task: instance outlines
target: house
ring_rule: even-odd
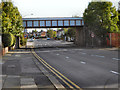
[[[40,36],[42,37],[46,37],[46,32],[44,31],[42,31]]]

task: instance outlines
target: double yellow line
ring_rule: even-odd
[[[51,66],[40,57],[36,54],[34,50],[32,48],[32,52],[35,57],[48,69],[53,73],[60,79],[70,88],[75,88],[81,90],[82,90],[79,86],[74,83],[62,74],[54,68]]]

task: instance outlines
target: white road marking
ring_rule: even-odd
[[[116,58],[111,58],[114,60],[120,60],[120,59]]]
[[[93,56],[104,58],[106,56],[94,55],[90,55]]]
[[[117,74],[118,76],[119,73],[115,71],[111,71],[113,70],[109,71],[114,74]]]
[[[61,54],[57,54],[55,55],[59,55]]]
[[[95,55],[90,55],[93,56],[97,56]]]
[[[86,62],[81,61],[82,64],[86,64]]]
[[[16,57],[20,57],[22,55],[15,55]]]
[[[66,60],[68,62],[72,62],[70,60]]]
[[[69,57],[66,57],[67,60]]]
[[[13,65],[8,65],[8,68],[15,68],[17,66]]]
[[[49,51],[38,51],[41,52],[51,52]]]
[[[98,57],[104,58],[106,56],[95,55]]]
[[[85,54],[87,53],[83,53],[81,54]]]

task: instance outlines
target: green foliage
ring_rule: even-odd
[[[73,28],[69,28],[67,34],[70,38],[73,37],[75,37],[76,30]]]
[[[3,9],[2,14],[2,30],[3,34],[5,32],[10,32],[15,35],[19,35],[22,31],[23,29],[22,18],[19,12],[17,7],[14,7],[12,2],[11,1],[9,2],[3,2],[1,3],[2,7],[2,11]]]
[[[24,33],[21,33],[20,38],[20,45],[25,46],[27,42],[27,39],[24,38]]]
[[[52,30],[47,30],[47,36],[50,38],[55,38],[57,35],[56,31]]]
[[[14,45],[15,39],[14,35],[13,34],[9,32],[10,33],[3,33],[2,36],[2,42],[4,46],[5,47],[9,47],[13,45]]]
[[[16,39],[14,35],[13,36],[13,44],[10,46],[14,46],[16,42]]]
[[[36,28],[35,30],[32,30],[32,33],[37,33],[37,32]]]
[[[68,29],[66,28],[64,28],[64,33],[66,37],[68,34]]]
[[[0,25],[1,27],[2,23],[2,4],[0,2]],[[0,35],[1,33],[2,35],[2,29],[0,26]]]
[[[118,13],[119,20],[117,24],[118,24],[119,29],[120,31],[120,10],[119,8]]]
[[[87,28],[88,29],[94,32],[96,35],[102,37],[100,36],[104,36],[107,34],[105,33],[114,32],[119,32],[118,25],[117,27],[118,17],[118,13],[115,8],[116,7],[112,7],[112,3],[110,2],[90,2],[87,9],[85,9],[85,11],[83,15],[83,17],[85,25]]]

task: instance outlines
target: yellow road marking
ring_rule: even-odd
[[[67,78],[67,77],[64,76],[63,74],[62,74],[54,68],[51,66],[35,53],[34,50],[32,50],[34,55],[39,58],[39,61],[41,61],[46,67],[49,68],[49,70],[51,70],[56,76],[58,76],[65,84],[67,84],[70,88],[74,88],[68,83],[64,79],[66,79],[67,81],[70,82],[73,86],[75,86],[76,88],[79,88],[80,90],[83,90],[80,87]],[[59,76],[59,75],[61,75],[62,77]],[[49,65],[47,66],[47,65]],[[53,70],[55,70],[53,71]],[[54,71],[56,71],[54,72]],[[56,72],[58,72],[56,73]],[[57,73],[59,73],[57,74]],[[58,75],[58,74],[60,74]],[[64,77],[62,78],[62,77]],[[63,79],[63,78],[65,78]],[[46,65],[45,65],[46,64]],[[48,67],[49,66],[49,67]],[[50,67],[50,68],[49,67]],[[51,69],[50,69],[51,68]],[[52,69],[53,69],[53,70]]]
[[[68,83],[61,77],[51,69],[45,64],[44,63],[44,62],[40,60],[36,53],[32,53],[37,57],[38,57],[38,60],[46,67],[58,77],[67,85],[71,88],[74,88]]]

